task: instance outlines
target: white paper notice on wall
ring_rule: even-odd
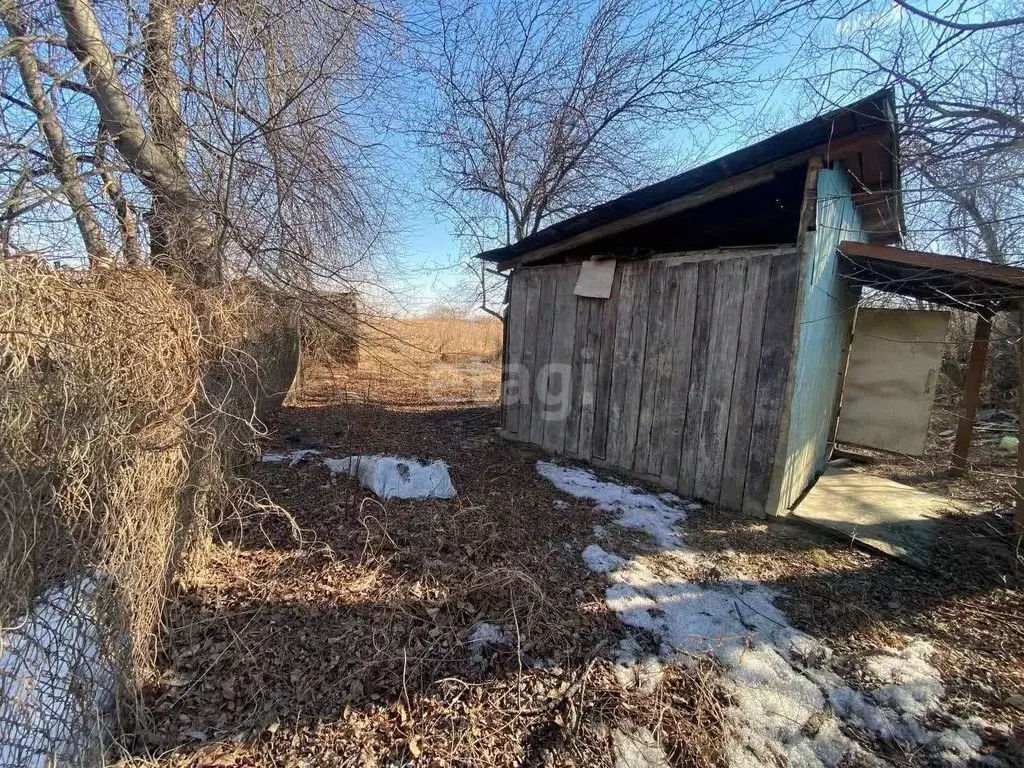
[[[596,261],[588,261],[583,263],[574,289],[573,294],[580,297],[601,298],[605,299],[610,298],[616,265],[616,260],[611,259]]]

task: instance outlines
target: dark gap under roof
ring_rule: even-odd
[[[549,226],[517,243],[478,254],[479,258],[509,266],[537,251],[575,247],[570,239],[579,239],[597,228],[609,229],[621,222],[621,230],[635,231],[637,218],[645,228],[656,218],[662,218],[661,211],[678,200],[706,195],[708,190],[737,184],[736,191],[718,195],[726,200],[755,184],[741,185],[735,177],[765,174],[757,183],[772,180],[771,169],[788,170],[797,165],[806,164],[811,152],[834,147],[836,151],[829,159],[841,158],[864,188],[856,193],[875,195],[862,209],[867,227],[876,242],[898,242],[901,233],[902,217],[898,191],[899,183],[894,97],[891,89],[885,89],[855,103],[820,116],[754,144],[663,181],[626,194],[592,209]]]
[[[798,228],[806,174],[805,168],[801,166],[782,173],[764,183],[707,203],[587,244],[560,252],[553,259],[567,262],[585,260],[594,255],[626,257],[704,250],[794,243]]]

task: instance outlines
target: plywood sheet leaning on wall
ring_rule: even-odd
[[[508,367],[503,403],[506,435],[561,454],[621,470],[678,492],[735,509],[763,513],[778,440],[779,419],[790,359],[799,261],[793,248],[712,252],[619,262],[608,299],[575,296],[572,290],[580,269],[579,264],[523,269],[513,276],[506,357]]]
[[[864,308],[858,314],[845,384],[837,437],[839,441],[918,456],[923,454],[939,370],[942,360],[950,313],[946,311]]]

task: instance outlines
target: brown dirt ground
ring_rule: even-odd
[[[721,762],[721,699],[711,667],[673,672],[654,698],[623,691],[612,682],[608,654],[624,631],[603,605],[604,578],[585,571],[580,556],[595,523],[608,522],[585,501],[554,509],[559,494],[532,470],[542,452],[496,438],[495,369],[451,367],[450,377],[362,368],[312,374],[300,401],[269,424],[268,448],[318,447],[334,456],[370,451],[447,460],[459,497],[452,501],[378,503],[347,478],[333,478],[319,462],[253,465],[248,471],[301,529],[300,539],[282,516],[257,510],[240,525],[227,525],[207,567],[188,579],[168,613],[160,679],[144,694],[150,718],[132,747],[132,765],[215,766],[426,765],[430,766],[611,765],[610,729],[627,722],[650,727],[669,744],[673,765],[711,766]],[[1017,580],[1022,558],[1009,547],[1009,520],[996,514],[950,515],[943,530],[937,572],[920,571],[790,522],[747,520],[710,509],[689,518],[687,540],[717,561],[787,592],[781,604],[796,626],[829,642],[845,672],[856,678],[857,656],[883,645],[901,647],[907,634],[932,640],[955,712],[1018,725],[1024,717],[1024,606]],[[939,411],[925,460],[887,458],[870,470],[996,509],[1009,505],[1009,485],[994,480],[1012,470],[1012,459],[996,453],[981,433],[974,456],[986,474],[958,480],[943,476],[949,415]],[[474,655],[466,639],[478,620],[509,628],[510,645]],[[987,749],[1024,766],[1024,730],[1009,740],[991,735]],[[918,764],[911,755],[892,755],[896,764]]]
[[[459,496],[454,501],[378,502],[349,478],[332,477],[320,461],[254,465],[247,470],[302,530],[299,540],[283,515],[256,511],[240,524],[225,524],[207,566],[184,582],[166,617],[167,632],[159,660],[161,676],[144,694],[150,720],[140,730],[126,764],[171,766],[359,766],[416,764],[428,766],[611,765],[611,728],[627,722],[653,730],[666,742],[675,766],[714,766],[721,744],[721,699],[711,665],[672,672],[654,697],[623,690],[613,681],[609,656],[624,634],[603,603],[604,580],[585,571],[580,554],[603,515],[583,501],[556,510],[551,502],[560,495],[533,471],[540,452],[498,439],[496,411],[487,405],[424,408],[425,381],[350,370],[338,375],[314,375],[297,407],[285,408],[269,427],[268,447],[321,447],[337,457],[360,452],[394,453],[448,461]],[[482,620],[505,627],[508,645],[476,652],[466,643],[472,627]],[[457,382],[449,400],[457,400],[464,382]]]

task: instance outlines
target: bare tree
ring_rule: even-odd
[[[901,160],[904,170],[904,196],[909,238],[919,246],[952,249],[963,255],[1004,263],[1024,258],[1020,244],[1024,221],[1024,163],[1020,160],[1024,142],[1024,21],[1011,3],[995,2],[982,5],[956,0],[935,13],[904,0],[889,2],[838,2],[813,5],[827,24],[817,49],[819,68],[811,82],[819,98],[830,104],[848,98],[850,93],[888,85],[897,89],[902,131]]]
[[[460,3],[441,2],[416,22],[422,32],[417,64],[429,80],[416,134],[432,156],[432,201],[467,246],[475,251],[521,240],[552,221],[575,214],[666,171],[656,143],[670,127],[677,130],[707,128],[749,99],[754,70],[765,59],[777,32],[775,24],[793,9],[788,3],[753,3],[725,0],[649,5],[623,0],[465,0]],[[499,289],[477,264],[478,301]]]
[[[1017,152],[999,152],[962,159],[958,158],[918,165],[911,176],[910,197],[914,204],[913,208],[915,231],[913,235],[924,247],[934,243],[964,257],[981,258],[1000,264],[1019,262],[1024,258],[1021,248],[1024,243],[1024,158]]]
[[[91,265],[96,266],[107,264],[110,260],[104,236],[78,170],[76,157],[68,142],[52,101],[44,88],[40,62],[29,44],[20,42],[27,38],[27,32],[18,9],[11,0],[0,0],[0,16],[13,44],[12,49],[24,90],[38,121],[39,128],[45,139],[49,155],[45,160],[47,170],[51,171],[59,182],[73,214]]]
[[[1,175],[8,183],[1,231],[7,245],[19,238],[47,251],[58,237],[71,239],[61,217],[74,219],[91,262],[149,262],[185,281],[208,286],[236,274],[253,274],[300,293],[359,269],[383,231],[385,178],[374,170],[376,142],[363,140],[365,106],[386,83],[392,18],[358,3],[311,2],[186,4],[171,0],[93,6],[92,0],[0,0],[8,36],[1,48],[0,95],[14,114],[4,117]]]

